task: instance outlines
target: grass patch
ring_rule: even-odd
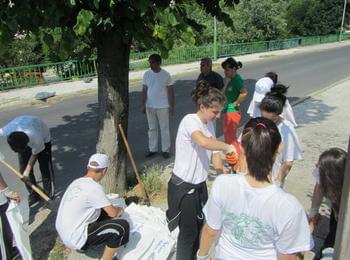
[[[163,176],[164,168],[165,167],[158,165],[152,165],[152,166],[145,168],[143,172],[141,177],[144,183],[146,190],[151,197],[160,196],[165,195],[166,187],[166,180],[164,174]]]
[[[71,250],[65,247],[61,240],[57,237],[55,244],[49,255],[48,259],[51,260],[65,260],[67,259],[69,254]]]

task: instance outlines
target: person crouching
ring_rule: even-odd
[[[72,249],[84,251],[93,245],[104,244],[105,247],[102,258],[104,260],[112,259],[119,247],[126,244],[129,239],[129,223],[123,219],[114,219],[123,215],[124,209],[113,206],[106,196],[101,185],[98,183],[106,174],[109,162],[107,155],[97,153],[90,157],[87,167],[87,173],[82,177],[72,182],[68,187],[60,203],[56,220],[56,228],[60,237],[65,245]]]

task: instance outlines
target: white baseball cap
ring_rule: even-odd
[[[100,169],[107,168],[109,164],[108,156],[104,154],[98,153],[94,154],[89,158],[89,161],[87,167],[94,169]]]
[[[263,77],[256,82],[255,87],[254,98],[253,96],[254,101],[259,102],[261,102],[264,97],[265,97],[266,93],[270,91],[274,83],[273,82],[271,78],[267,77]]]

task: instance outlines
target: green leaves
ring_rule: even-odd
[[[187,27],[185,31],[182,32],[181,36],[180,36],[182,40],[186,43],[190,45],[194,45],[195,43],[195,35],[191,28],[192,27]]]
[[[162,40],[165,40],[167,37],[167,31],[166,27],[156,24],[158,25],[155,25],[154,29],[153,36]]]
[[[81,9],[77,17],[77,21],[73,29],[77,35],[83,36],[86,32],[90,26],[90,25],[94,18],[94,15],[92,11]]]

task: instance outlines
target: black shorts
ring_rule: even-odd
[[[102,209],[102,213],[99,219],[95,222],[88,225],[88,234],[87,241],[81,249],[85,250],[91,246],[94,245],[104,244],[111,248],[117,248],[121,246],[126,244],[129,240],[129,224],[126,220],[122,219],[114,219],[102,217],[104,212]]]

